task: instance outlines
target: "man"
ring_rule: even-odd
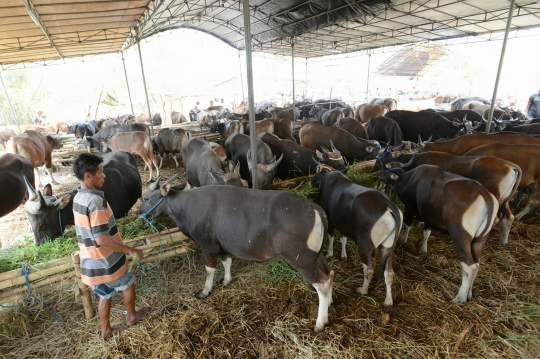
[[[81,281],[91,288],[100,298],[98,306],[102,339],[107,340],[115,334],[138,322],[148,315],[149,307],[144,307],[137,310],[135,306],[136,297],[134,284],[135,276],[128,269],[126,254],[137,254],[137,259],[141,259],[145,256],[141,250],[124,245],[117,227],[113,213],[105,198],[103,192],[99,190],[103,185],[105,178],[101,157],[88,153],[83,153],[76,158],[73,165],[74,174],[80,181],[80,189],[74,198],[73,207],[76,232],[80,250]],[[127,310],[127,325],[112,328],[110,324],[110,314],[112,299],[115,293],[123,290],[123,301]]]
[[[37,114],[34,119],[33,122],[35,125],[42,125],[44,124],[44,120],[43,111],[41,111],[41,110],[37,112]]]
[[[540,117],[540,91],[539,89],[538,93],[531,95],[526,106],[525,111],[530,119]]]

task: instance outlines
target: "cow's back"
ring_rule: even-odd
[[[22,203],[27,192],[23,176],[26,176],[31,185],[35,187],[33,165],[25,158],[15,154],[8,153],[0,157],[0,173],[2,174],[0,177],[0,197],[2,198],[2,202],[0,205],[0,218],[14,210]]]
[[[126,216],[132,207],[142,194],[142,181],[137,168],[135,157],[131,153],[116,150],[103,155],[103,166],[106,177],[102,190],[104,191],[106,200],[108,201],[114,214],[115,218],[120,218]]]

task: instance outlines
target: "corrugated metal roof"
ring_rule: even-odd
[[[278,55],[290,55],[291,41],[295,44],[295,56],[309,58],[402,44],[490,34],[504,31],[510,1],[504,0],[382,0],[250,0],[253,51],[271,53]],[[0,5],[0,65],[24,62],[50,62],[58,59],[119,51],[136,43],[136,29],[140,31],[140,37],[145,38],[163,31],[179,28],[190,28],[212,34],[235,48],[244,49],[242,2],[237,0],[42,0],[3,0]],[[540,27],[540,4],[535,0],[516,0],[512,30]]]

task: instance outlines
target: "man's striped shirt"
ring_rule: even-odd
[[[122,276],[128,268],[125,254],[120,252],[116,252],[100,247],[96,242],[94,238],[105,235],[109,235],[117,241],[121,243],[122,239],[117,227],[115,219],[111,209],[105,198],[103,191],[88,189],[80,189],[74,198],[73,207],[74,217],[76,232],[80,250],[80,256],[81,278],[84,283],[90,286],[111,282]]]

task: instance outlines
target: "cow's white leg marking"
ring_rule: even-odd
[[[457,295],[453,300],[454,303],[462,303],[467,302],[467,297],[468,299],[469,291],[472,295],[472,282],[476,276],[479,268],[479,264],[474,264],[470,265],[470,266],[463,262],[460,262],[462,270],[462,282],[461,286]]]
[[[505,214],[501,221],[501,236],[499,241],[499,245],[504,245],[508,244],[508,238],[510,229],[514,219],[514,215],[510,212],[509,213],[505,213]],[[509,207],[507,206],[506,212],[510,211]]]
[[[39,185],[39,187],[42,187],[41,176],[40,177],[40,172],[38,167],[36,167],[35,166],[34,171],[38,179]]]
[[[328,233],[328,238],[329,244],[327,253],[326,258],[331,258],[333,255],[333,250],[334,236],[332,236],[329,234]]]
[[[428,239],[431,233],[431,229],[424,229],[423,232],[423,240],[420,251],[420,255],[421,253],[422,255],[427,253],[427,247]]]
[[[386,297],[384,303],[385,306],[392,306],[393,304],[392,292],[391,287],[393,283],[394,277],[394,272],[393,270],[389,271],[385,270],[384,274],[386,287]]]
[[[177,158],[177,154],[174,154],[173,157],[174,161],[175,159],[176,166],[178,169],[179,165]],[[161,166],[160,167],[161,169]]]
[[[342,249],[341,254],[341,258],[342,260],[346,260],[347,258],[346,246],[347,242],[347,236],[342,235],[340,239],[341,241]]]
[[[369,270],[368,266],[365,264],[363,264],[364,274],[364,279],[362,287],[358,287],[356,292],[363,295],[367,295],[370,282],[371,282],[374,271],[373,269]]]
[[[473,269],[470,281],[470,284],[469,289],[467,295],[467,300],[469,301],[473,299],[472,292],[473,285],[479,271],[480,264],[479,263],[475,263],[473,266]]]
[[[406,243],[407,241],[408,236],[410,229],[411,231],[411,226],[405,225],[405,229],[403,233],[403,235],[401,239],[401,243]]]
[[[59,183],[55,181],[53,177],[53,172],[52,167],[50,168],[46,168],[46,170],[49,175],[51,179],[51,181],[53,184],[57,184]]]
[[[160,155],[157,156],[160,158],[160,162],[159,166],[160,170],[162,167],[163,157]],[[145,164],[145,169],[147,165],[148,164]]]
[[[222,260],[222,264],[224,268],[225,273],[224,276],[223,285],[226,286],[230,283],[232,278],[231,275],[231,271],[232,257],[230,257],[223,261]]]
[[[328,308],[331,302],[332,290],[332,286],[334,274],[334,271],[331,271],[329,277],[327,281],[323,283],[314,283],[313,286],[316,290],[318,294],[319,298],[319,306],[318,315],[315,326],[314,330],[317,332],[322,331],[324,327],[328,322]]]
[[[319,252],[322,246],[324,238],[325,233],[324,232],[324,227],[319,213],[314,209],[315,222],[312,230],[307,239],[307,244],[308,248],[316,252]]]
[[[206,280],[205,285],[202,291],[198,296],[198,298],[206,298],[212,289],[213,285],[213,280],[216,269],[211,267],[205,266],[206,272]]]

